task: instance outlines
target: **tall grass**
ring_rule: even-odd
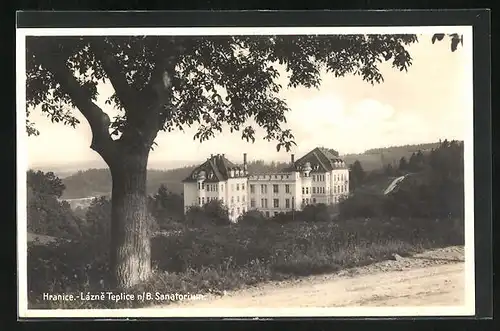
[[[335,271],[346,268],[364,265],[386,259],[395,253],[403,256],[430,248],[463,244],[463,235],[450,228],[449,222],[421,219],[379,219],[355,219],[339,223],[329,222],[296,222],[281,224],[274,222],[256,225],[249,224],[199,227],[195,229],[185,227],[176,235],[159,235],[152,239],[152,258],[155,271],[150,281],[131,289],[130,293],[152,292],[200,294],[234,289],[262,282]],[[93,239],[89,239],[78,243],[65,243],[31,246],[28,251],[28,284],[30,308],[117,308],[169,303],[155,300],[145,302],[133,301],[111,302],[106,300],[89,302],[76,301],[70,302],[43,301],[43,293],[76,293],[85,292],[98,293],[106,290],[109,283],[109,270],[107,264],[107,243]]]

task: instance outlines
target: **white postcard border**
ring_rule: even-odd
[[[314,317],[358,317],[421,316],[472,316],[475,312],[474,224],[473,119],[473,69],[472,26],[415,26],[401,27],[396,27],[228,27],[139,28],[19,28],[16,32],[17,130],[17,247],[18,265],[18,317],[56,318],[81,317],[101,318],[156,317]],[[470,93],[470,111],[467,115],[469,119],[464,143],[465,231],[465,306],[449,307],[383,307],[366,308],[362,307],[342,308],[233,308],[218,309],[214,308],[195,309],[191,308],[172,308],[106,309],[90,309],[46,310],[28,309],[27,292],[27,247],[26,172],[28,168],[25,126],[26,117],[25,108],[26,99],[25,54],[25,36],[86,35],[196,35],[200,36],[217,35],[248,35],[291,34],[295,35],[368,34],[417,34],[454,33],[464,34],[463,51],[470,55],[470,66],[466,69],[470,79],[470,88],[462,93]]]

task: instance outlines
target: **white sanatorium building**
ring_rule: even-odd
[[[200,206],[214,199],[219,199],[228,207],[231,220],[235,221],[244,212],[251,209],[259,210],[269,217],[279,213],[302,209],[304,205],[320,203],[330,204],[338,202],[341,196],[348,194],[349,190],[349,173],[345,163],[336,153],[328,149],[317,147],[296,161],[291,154],[290,166],[278,173],[249,174],[247,168],[247,154],[243,153],[243,165],[237,165],[226,159],[224,155],[213,155],[202,164],[197,167],[184,181],[184,207],[186,211],[191,206]]]

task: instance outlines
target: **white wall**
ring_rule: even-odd
[[[198,203],[198,196],[197,183],[195,182],[185,182],[183,186],[184,186],[183,190],[184,200],[184,208],[185,212],[187,210],[189,206],[197,205]]]
[[[229,178],[227,182],[226,196],[225,201],[227,202],[224,204],[228,207],[230,219],[234,221],[241,215],[248,210],[248,179],[245,177],[236,177],[232,178]]]
[[[262,212],[266,215],[272,216],[278,213],[290,211],[292,210],[292,200],[296,195],[297,179],[294,173],[274,173],[270,174],[253,175],[249,177],[248,184],[249,200],[248,204],[249,208],[258,210]],[[256,203],[252,208],[251,204],[252,199]],[[252,184],[254,188],[254,192],[252,193],[251,188]],[[276,184],[277,192],[273,191]],[[288,184],[288,193],[286,188]],[[261,190],[264,186],[264,191]],[[276,200],[277,205],[274,204]]]

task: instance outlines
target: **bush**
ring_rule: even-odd
[[[358,192],[345,199],[341,200],[338,205],[340,215],[342,219],[348,219],[362,217],[360,218],[375,217],[379,217],[384,216],[385,200],[386,202],[385,196],[381,195],[364,192]]]
[[[198,206],[191,206],[186,213],[185,217],[187,224],[195,227],[202,226],[215,225],[222,226],[229,225],[232,223],[229,217],[229,213],[227,207],[219,200],[213,200],[200,207]]]
[[[263,225],[270,222],[268,220],[263,213],[257,210],[248,210],[238,217],[237,223],[240,225],[247,225],[254,226]]]
[[[331,221],[333,217],[332,207],[330,207],[322,203],[314,205],[309,205],[305,206],[302,211],[298,212],[298,218],[300,221],[311,222],[316,222]]]
[[[149,197],[148,202],[148,207],[151,214],[156,220],[159,230],[169,230],[178,223],[184,222],[184,207],[183,209],[184,202],[182,196],[175,194],[168,190],[166,186],[161,185],[155,195]]]

